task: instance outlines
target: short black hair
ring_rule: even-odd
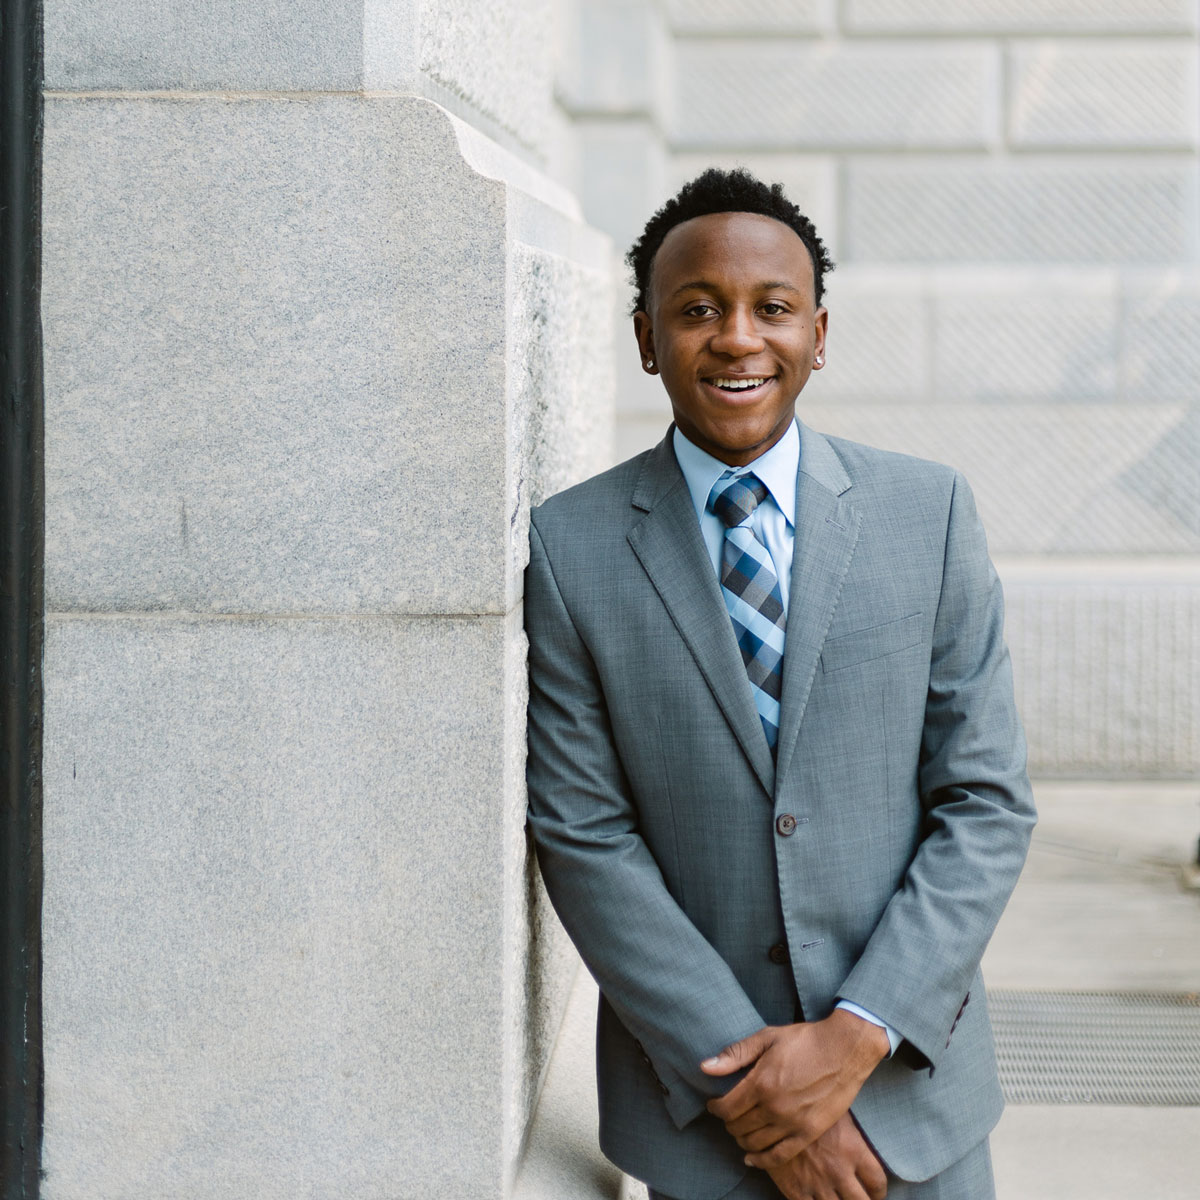
[[[813,265],[815,302],[820,306],[824,292],[824,276],[836,267],[811,221],[785,195],[781,183],[766,184],[741,167],[729,171],[711,167],[686,184],[651,217],[639,238],[624,258],[631,271],[635,292],[633,311],[646,311],[653,260],[668,233],[676,226],[696,217],[724,212],[746,212],[764,215],[780,221],[794,230],[808,249]]]

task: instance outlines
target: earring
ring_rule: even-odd
[[[649,370],[653,369],[654,365],[654,359],[647,359],[645,362],[645,369]]]
[[[823,364],[823,356],[816,356],[814,365],[817,367],[821,367]]]

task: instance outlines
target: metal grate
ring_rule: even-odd
[[[996,1038],[999,1073],[1007,1101],[1016,1104],[1091,1104],[1179,1106],[1200,1105],[1200,993],[1051,992],[998,990],[987,993]]]

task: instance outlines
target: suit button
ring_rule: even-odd
[[[779,943],[772,946],[768,952],[768,956],[771,962],[777,965],[786,965],[789,961],[789,954],[786,944]]]
[[[776,825],[777,832],[784,837],[791,836],[795,831],[797,824],[796,818],[792,814],[786,813],[781,815],[777,818]]]

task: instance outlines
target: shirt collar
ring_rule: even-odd
[[[800,437],[797,423],[793,420],[783,438],[745,468],[738,468],[739,472],[753,472],[762,482],[791,527],[795,526],[796,483],[800,457]],[[729,466],[697,447],[676,427],[673,434],[673,450],[686,482],[699,520],[703,518],[712,487]]]

